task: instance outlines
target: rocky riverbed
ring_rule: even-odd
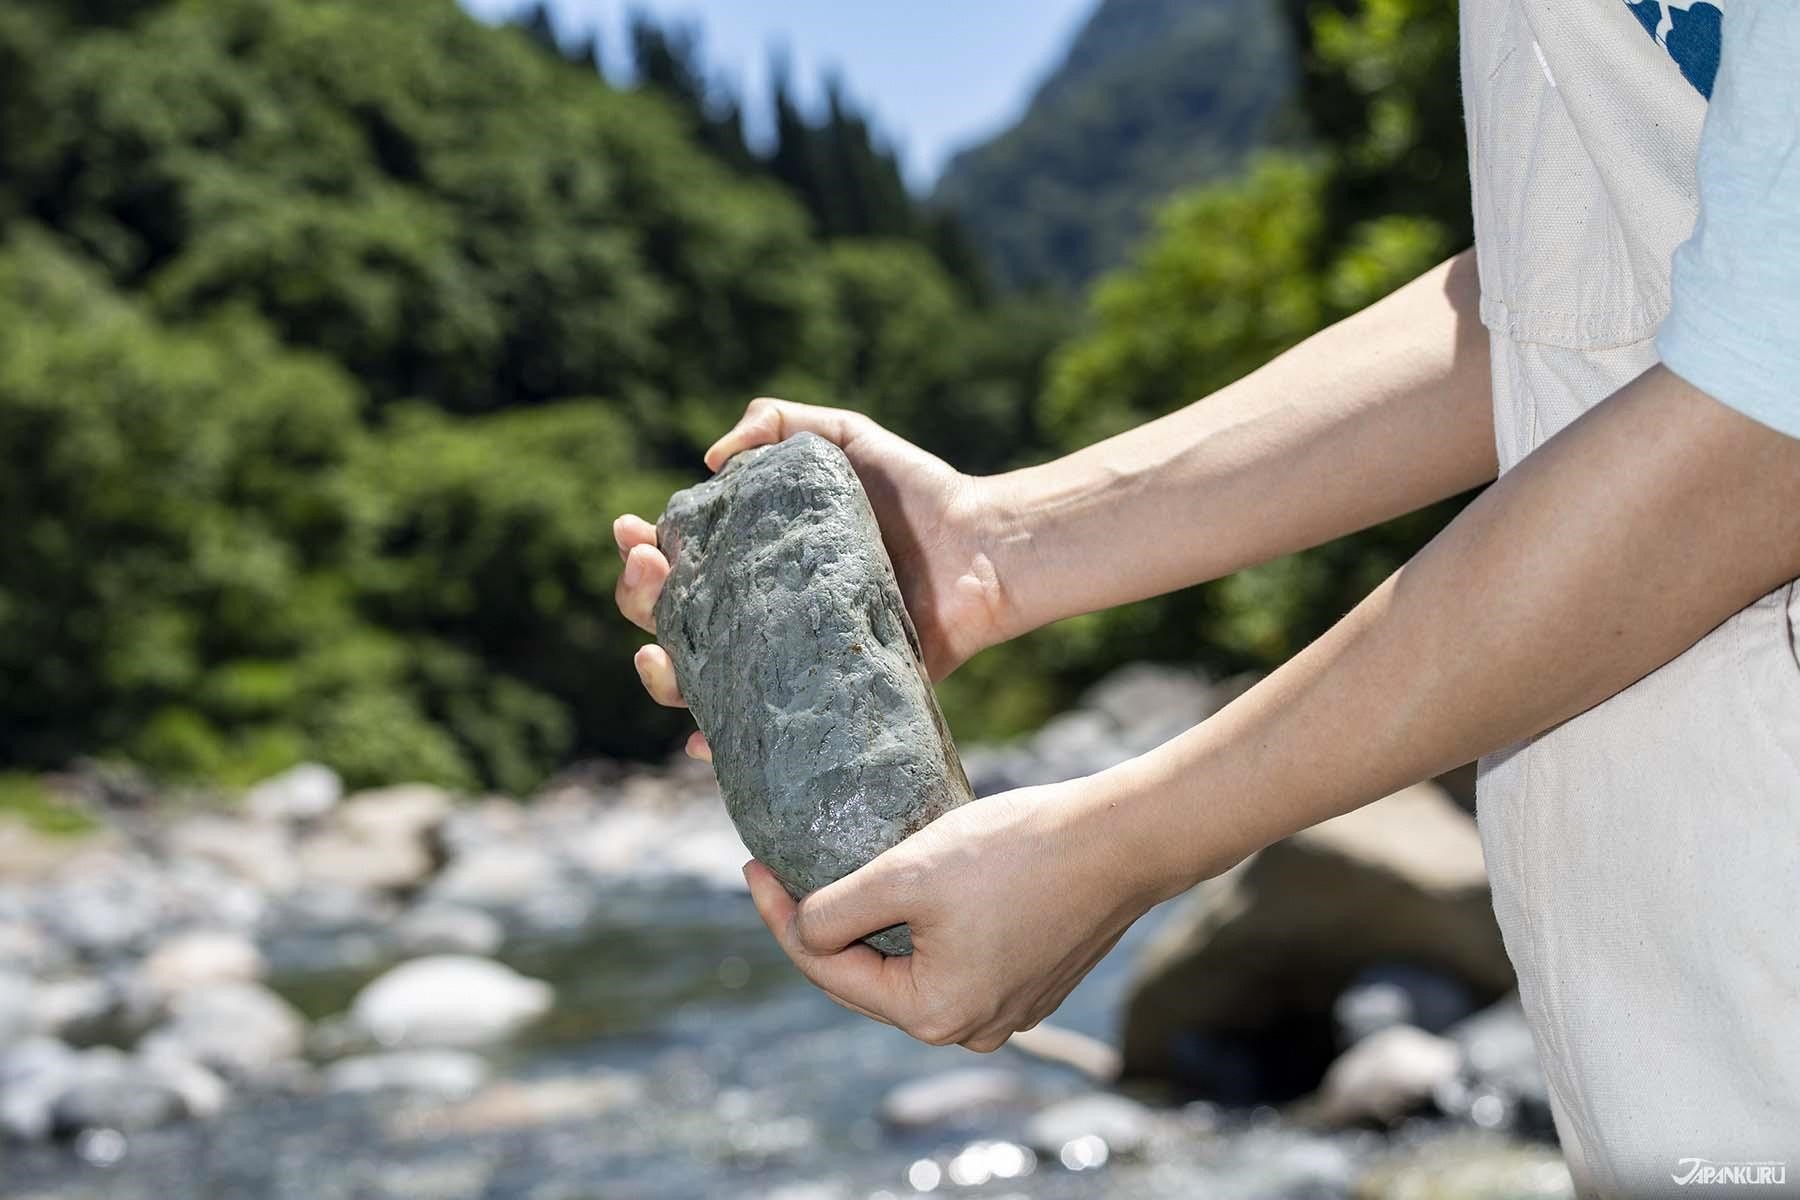
[[[745,855],[704,768],[684,762],[657,769],[598,764],[568,773],[527,803],[411,785],[346,796],[330,771],[302,766],[239,797],[146,797],[110,778],[64,779],[103,826],[72,840],[0,825],[0,1196],[429,1198],[1027,1196],[1563,1196],[1570,1182],[1547,1131],[1541,1079],[1487,930],[1467,861],[1473,830],[1452,802],[1429,790],[1382,801],[1361,822],[1277,849],[1143,921],[1064,1005],[1055,1035],[985,1057],[922,1045],[842,1010],[800,980],[756,921],[738,872]],[[1239,688],[1166,667],[1124,669],[1030,740],[965,754],[979,792],[1086,773],[1141,750],[1204,716]]]

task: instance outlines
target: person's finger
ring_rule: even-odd
[[[616,518],[613,524],[613,530],[618,551],[622,560],[626,558],[633,547],[640,544],[647,544],[653,547],[657,546],[657,533],[655,525],[634,514],[627,513]]]
[[[736,424],[707,450],[704,459],[710,470],[717,471],[736,453],[756,446],[778,442],[801,431],[813,432],[843,447],[869,424],[868,417],[848,410],[801,404],[767,397],[753,399]]]
[[[685,745],[685,752],[691,757],[710,764],[713,760],[710,744],[702,733],[695,731],[689,735]]]
[[[830,954],[814,955],[800,944],[793,925],[798,907],[771,870],[755,860],[745,866],[745,875],[757,912],[792,962],[813,983],[836,998],[890,1023],[905,1026],[915,998],[910,987],[911,957],[886,957],[867,945],[855,945]]]
[[[670,570],[667,559],[653,545],[637,544],[629,550],[615,592],[616,604],[629,621],[650,633],[655,633],[655,604]]]
[[[660,646],[653,643],[641,646],[634,656],[634,665],[645,688],[656,702],[665,706],[686,708],[687,704],[680,694],[672,662],[667,652]]]
[[[841,949],[874,932],[909,921],[914,915],[907,908],[917,897],[909,875],[888,852],[854,872],[811,893],[798,907],[794,923],[799,942],[810,954],[828,954]]]

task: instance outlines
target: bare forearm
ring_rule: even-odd
[[[1352,532],[1475,486],[1495,475],[1486,333],[1476,315],[1478,289],[1472,252],[1452,259],[1382,301],[1321,333],[1218,394],[1049,464],[994,479],[1007,515],[1000,570],[1027,627],[1169,591]]]
[[[1656,367],[1554,438],[1470,506],[1445,532],[1326,635],[1222,713],[1124,770],[1161,834],[1143,843],[1168,845],[1170,828],[1192,831],[1191,845],[1226,843],[1242,853],[1461,762],[1530,736],[1591,707],[1678,655],[1735,611],[1800,571],[1800,442],[1752,422]],[[1172,877],[1195,867],[1167,862]]]

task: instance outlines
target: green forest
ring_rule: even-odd
[[[832,82],[817,112],[776,88],[772,147],[745,144],[741,102],[713,84],[690,33],[638,24],[630,87],[603,77],[592,46],[561,42],[540,13],[491,28],[445,0],[14,0],[0,7],[0,503],[0,768],[53,770],[82,755],[128,760],[164,777],[237,785],[305,758],[331,763],[355,783],[413,779],[523,791],[576,757],[663,757],[687,721],[646,701],[629,660],[642,636],[615,613],[611,517],[628,509],[654,517],[669,492],[701,476],[700,450],[758,393],[857,407],[971,472],[1042,460],[1205,395],[1467,243],[1468,208],[1450,0],[1265,0],[1294,64],[1286,96],[1231,101],[1279,133],[1210,184],[1169,195],[1126,263],[1078,300],[1024,291],[975,212],[912,198],[850,82]],[[1442,524],[1441,510],[1170,597],[1063,623],[975,659],[942,688],[959,738],[999,737],[1034,726],[1111,665],[1133,658],[1200,662],[1220,671],[1275,664],[1327,625]],[[1028,115],[1011,171],[1049,173],[1109,130],[1103,71],[1080,120]],[[1073,177],[1027,256],[1055,262],[1058,232],[1089,203],[1101,223],[1110,200]]]

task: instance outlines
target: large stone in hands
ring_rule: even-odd
[[[673,495],[658,525],[658,539],[673,568],[656,607],[658,639],[671,657],[680,689],[708,740],[725,803],[748,849],[777,875],[796,900],[855,869],[973,795],[939,708],[873,512],[850,463],[838,447],[808,432],[782,442],[736,454],[714,478]],[[910,930],[899,924],[865,939],[886,954],[911,953]]]

